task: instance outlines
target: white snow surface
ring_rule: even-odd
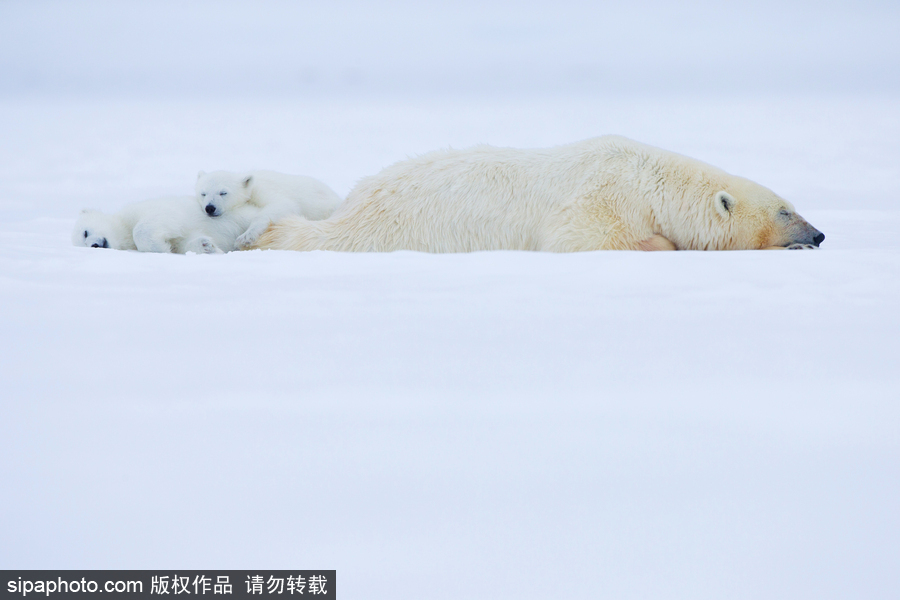
[[[209,98],[187,94],[160,73],[189,71],[207,56],[182,45],[156,61],[148,49],[134,73],[161,87],[151,96],[116,88],[126,58],[70,36],[71,55],[36,50],[42,3],[7,2],[0,9],[20,24],[0,44],[35,49],[23,64],[2,56],[0,70],[45,83],[0,85],[0,398],[0,569],[336,569],[341,598],[639,598],[890,599],[900,590],[900,200],[900,95],[894,91],[754,88],[753,93],[556,87],[477,93],[478,77],[449,94],[425,90],[279,90]],[[159,255],[71,247],[70,230],[83,207],[113,211],[130,201],[191,191],[198,170],[262,168],[317,177],[345,196],[357,179],[405,157],[452,145],[548,146],[613,132],[709,162],[774,189],[827,237],[819,251],[546,254],[502,251],[452,255],[253,251],[214,255]],[[488,9],[479,43],[456,58],[436,40],[418,60],[437,65],[433,78],[476,65],[485,78],[515,60],[515,40],[531,30],[545,47],[564,38],[559,19],[540,29],[542,11],[532,5],[515,19]],[[386,69],[414,88],[401,52],[405,28],[395,23],[362,65],[373,78]],[[333,24],[314,35],[335,38],[335,54],[317,63],[337,71],[353,63]],[[83,7],[126,11],[124,40],[149,9],[88,1]],[[871,36],[881,62],[894,65],[897,42]],[[866,4],[847,34],[877,20],[878,4]],[[62,73],[98,86],[52,91]],[[837,18],[804,33],[806,42],[838,29]],[[236,28],[242,6],[225,2],[224,22]],[[49,3],[65,12],[47,18],[50,33],[63,26],[67,3]],[[72,23],[109,37],[85,12]],[[854,73],[867,46],[837,66]],[[175,3],[160,3],[159,23],[176,16]],[[786,62],[799,68],[816,53],[808,48]],[[546,67],[578,62],[561,50]],[[669,59],[684,67],[693,55],[683,50]],[[457,16],[442,35],[468,26]],[[257,22],[253,40],[270,39]],[[823,14],[853,14],[832,4]]]
[[[895,153],[870,161],[876,147],[888,148],[896,129],[849,130],[827,149],[792,138],[784,129],[819,141],[818,124],[781,122],[767,126],[774,139],[747,128],[725,141],[679,122],[656,136],[683,140],[701,157],[795,193],[786,195],[827,238],[820,251],[689,253],[596,252],[561,255],[509,251],[453,255],[253,251],[211,256],[158,255],[72,247],[68,238],[78,209],[88,205],[111,210],[130,200],[189,189],[198,168],[265,166],[319,176],[345,192],[354,179],[413,152],[482,136],[488,141],[538,145],[616,129],[637,129],[634,110],[585,121],[566,100],[503,109],[490,102],[457,110],[440,102],[414,110],[381,105],[208,107],[196,103],[75,105],[5,103],[3,177],[7,184],[0,227],[0,364],[4,393],[0,438],[3,528],[0,562],[5,568],[336,568],[343,598],[594,598],[888,598],[898,587],[900,333],[900,217]],[[770,107],[764,102],[747,106],[751,116]],[[689,121],[710,114],[701,104]],[[736,128],[724,119],[710,128]]]

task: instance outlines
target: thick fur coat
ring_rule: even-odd
[[[359,182],[342,205],[329,219],[315,222],[292,216],[273,225],[258,239],[258,248],[297,250],[466,252],[484,250],[529,250],[563,252],[595,250],[726,250],[817,246],[825,237],[797,214],[791,204],[763,186],[693,159],[613,135],[548,149],[511,149],[480,146],[464,150],[441,150],[397,163]]]

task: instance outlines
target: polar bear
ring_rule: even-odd
[[[244,229],[237,239],[235,245],[238,250],[251,246],[271,224],[291,215],[299,215],[311,220],[318,220],[328,218],[341,203],[341,198],[325,184],[311,177],[290,175],[269,171],[255,171],[243,174],[226,171],[216,171],[209,173],[199,171],[195,189],[197,200],[205,213],[212,218],[220,218],[223,214],[227,218],[243,225]]]
[[[114,215],[87,209],[83,210],[76,221],[72,236],[73,245],[80,246],[149,252],[178,253],[194,252],[200,254],[220,253],[234,249],[234,241],[241,232],[238,225],[226,223],[212,223],[198,207],[193,196],[174,196],[151,199],[130,204]]]
[[[598,250],[722,250],[777,248],[815,248],[825,236],[800,217],[791,204],[766,188],[696,160],[616,136],[604,136],[550,149],[521,150],[479,146],[464,150],[442,150],[399,162],[358,183],[339,210],[329,220],[310,222],[293,216],[276,224],[260,237],[257,248],[297,250],[468,252],[482,250],[529,250],[563,252]]]

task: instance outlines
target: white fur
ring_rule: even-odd
[[[242,174],[225,171],[206,173],[201,171],[196,182],[196,197],[201,209],[213,220],[225,217],[244,226],[234,245],[238,249],[250,247],[271,224],[291,215],[299,215],[311,220],[325,219],[331,215],[341,202],[339,196],[325,184],[311,177],[288,175],[270,171],[255,171]]]
[[[148,252],[177,253],[217,253],[234,249],[234,241],[241,232],[239,226],[227,220],[213,221],[200,210],[193,196],[176,196],[146,200],[128,205],[119,212],[111,215],[92,210],[83,210],[77,220],[71,237],[75,246],[100,247]]]
[[[606,136],[548,149],[511,149],[480,146],[465,150],[441,150],[395,164],[359,182],[332,217],[317,223],[294,217],[273,225],[260,239],[257,247],[298,250],[387,251],[404,249],[433,252],[459,252],[502,249],[556,251],[561,252],[606,249],[745,249],[808,243],[819,233],[794,212],[793,206],[764,187],[701,162],[617,136]]]

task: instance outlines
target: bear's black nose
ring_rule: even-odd
[[[813,243],[818,247],[825,238],[824,234],[820,232],[813,238]]]
[[[205,208],[205,212],[210,216],[214,216],[214,214],[216,210],[215,206],[211,204],[208,204]]]
[[[103,238],[98,242],[93,243],[91,247],[94,248],[108,248],[108,242],[106,238]]]

